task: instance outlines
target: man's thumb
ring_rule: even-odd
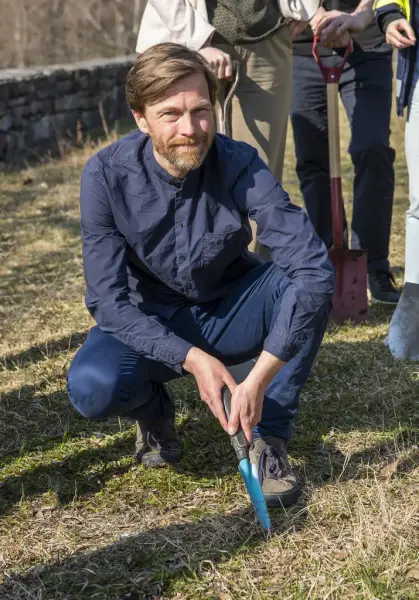
[[[240,417],[238,407],[236,407],[236,403],[232,402],[231,412],[230,415],[228,423],[228,431],[229,435],[234,435],[237,431],[239,427],[240,419]]]

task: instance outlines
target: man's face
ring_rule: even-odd
[[[159,164],[174,176],[182,178],[191,170],[198,168],[204,159],[213,140],[215,128],[213,109],[210,101],[207,81],[203,74],[197,73],[175,82],[167,91],[162,99],[156,103],[146,106],[144,114],[133,112],[135,120],[141,131],[149,135],[152,141],[155,158]]]

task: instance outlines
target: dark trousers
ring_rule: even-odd
[[[349,150],[354,167],[353,206],[351,248],[368,250],[368,272],[389,268],[388,257],[394,186],[394,150],[389,147],[391,102],[392,92],[392,55],[371,52],[353,51],[340,79],[339,91],[350,124],[351,136]],[[291,111],[291,119],[294,137],[298,177],[307,212],[317,232],[328,248],[332,245],[331,211],[330,204],[326,86],[318,66],[312,56],[293,56],[293,91]],[[346,218],[343,226],[346,230]]]
[[[180,377],[174,370],[158,361],[143,357],[110,334],[104,332],[97,327],[92,327],[86,341],[76,354],[70,366],[68,377],[68,393],[73,406],[84,416],[90,418],[104,418],[110,416],[124,416],[142,420],[168,415],[171,408],[166,405],[167,397],[162,392],[161,383]],[[163,322],[178,335],[229,365],[238,364],[255,357],[261,352],[265,338],[275,325],[276,318],[279,313],[284,292],[291,282],[279,267],[271,263],[267,263],[254,269],[238,280],[224,299],[204,305],[182,308],[169,320]],[[297,409],[299,394],[309,374],[312,363],[321,342],[328,318],[328,308],[319,315],[315,328],[308,334],[306,342],[298,354],[279,371],[266,389],[261,423],[254,429],[254,436],[272,435],[288,438]]]

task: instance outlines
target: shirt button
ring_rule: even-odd
[[[177,225],[179,229],[182,229],[183,228],[183,224],[182,222],[178,222]]]
[[[185,256],[183,255],[181,255],[178,257],[179,263],[181,263],[185,260]]]

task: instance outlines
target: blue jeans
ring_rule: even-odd
[[[354,51],[350,56],[340,79],[339,92],[350,124],[351,136],[349,150],[354,167],[353,204],[351,247],[367,249],[368,253],[368,272],[389,268],[388,258],[394,188],[394,151],[389,145],[392,90],[392,55],[387,53]],[[312,56],[293,56],[293,86],[291,114],[297,164],[296,168],[307,212],[317,232],[328,248],[332,245],[331,209],[330,202],[326,85],[320,70]]]
[[[84,416],[92,419],[113,416],[131,417],[140,421],[169,415],[171,409],[161,384],[181,376],[167,366],[156,360],[145,358],[109,334],[94,326],[71,363],[68,375],[68,393],[73,406]],[[240,363],[255,357],[262,351],[264,340],[273,326],[281,308],[282,295],[291,282],[281,269],[273,263],[266,263],[255,268],[234,283],[228,295],[221,300],[203,305],[182,308],[169,320],[163,320],[165,325],[177,334],[220,360],[228,366]],[[315,327],[308,333],[306,342],[298,354],[279,371],[269,385],[266,391],[261,422],[254,429],[255,437],[271,435],[286,438],[290,436],[292,423],[297,411],[299,394],[309,374],[312,363],[320,345],[328,319],[328,309],[324,309],[318,316]]]

